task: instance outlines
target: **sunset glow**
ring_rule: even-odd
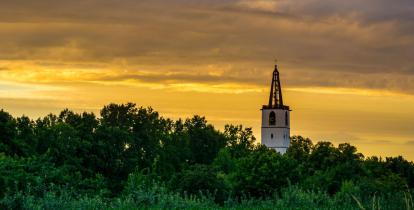
[[[260,107],[267,102],[274,62],[277,57],[285,102],[291,107],[291,134],[310,137],[314,142],[328,140],[335,143],[349,142],[366,155],[389,156],[401,155],[410,160],[414,160],[414,3],[408,0],[388,1],[383,0],[351,1],[344,2],[312,0],[297,1],[289,0],[252,0],[192,1],[182,0],[160,1],[105,0],[101,1],[35,1],[2,1],[0,11],[0,107],[15,116],[27,115],[34,119],[52,112],[57,113],[65,108],[98,113],[102,106],[112,102],[120,103],[133,102],[140,106],[151,106],[163,116],[175,119],[190,117],[195,114],[203,115],[220,130],[228,123],[253,127],[256,138],[260,137]]]

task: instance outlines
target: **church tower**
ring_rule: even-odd
[[[275,149],[278,153],[284,154],[287,150],[290,144],[290,111],[289,106],[285,106],[283,102],[281,86],[278,68],[276,64],[274,69],[273,74],[270,92],[269,102],[267,105],[263,105],[262,109],[262,118],[261,139],[261,143],[266,146]]]

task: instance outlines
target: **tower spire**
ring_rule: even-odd
[[[276,63],[273,73],[272,81],[271,86],[270,94],[269,99],[268,108],[285,108],[283,104],[283,100],[281,86],[279,75],[278,67]]]
[[[268,104],[264,105],[261,110],[262,114],[261,143],[266,146],[274,149],[282,154],[286,152],[290,144],[290,111],[289,106],[285,106],[283,102],[280,77],[277,64],[276,64],[272,75],[272,79],[269,100]]]

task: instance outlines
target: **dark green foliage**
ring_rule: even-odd
[[[233,177],[234,187],[237,192],[243,193],[255,197],[264,197],[280,190],[281,188],[286,187],[291,180],[296,181],[298,175],[295,169],[297,164],[295,160],[287,156],[283,156],[275,151],[264,146],[258,146],[249,154],[238,161],[237,169]]]
[[[307,138],[306,139],[300,136],[294,136],[292,137],[291,138],[291,143],[288,149],[286,154],[291,157],[302,163],[307,163],[311,152],[313,147],[313,144],[311,140]]]
[[[172,186],[170,186],[183,194],[186,194],[191,196],[204,195],[212,196],[216,202],[223,203],[227,197],[228,193],[227,185],[226,186],[222,177],[218,176],[217,172],[209,165],[201,165],[198,164],[190,166],[188,169],[185,169],[180,173],[174,176],[175,177],[171,180]]]
[[[16,120],[8,113],[3,111],[3,110],[4,109],[0,110],[0,153],[5,153],[5,154],[13,156],[14,155],[19,155],[17,156],[23,155],[23,152],[20,147],[19,142],[16,142],[15,139],[17,133],[16,124]]]
[[[362,206],[367,209],[379,206],[383,209],[412,209],[412,190],[414,186],[414,164],[400,156],[387,158],[365,157],[353,146],[347,143],[336,146],[329,142],[320,142],[313,144],[311,140],[300,136],[292,136],[290,147],[285,155],[256,144],[251,128],[244,128],[240,125],[226,125],[223,132],[216,129],[201,116],[195,116],[189,119],[175,121],[163,118],[151,108],[144,108],[129,104],[111,104],[102,108],[99,119],[92,113],[76,113],[66,109],[57,115],[51,114],[34,121],[25,116],[15,118],[3,110],[0,111],[0,209],[218,209],[355,209]]]
[[[220,149],[226,145],[226,140],[224,136],[214,128],[211,124],[207,124],[207,122],[204,117],[196,116],[191,119],[187,119],[185,122],[184,127],[189,138],[188,145],[191,152],[191,158],[187,161],[191,164],[210,164],[214,159],[217,155]]]
[[[224,134],[227,139],[227,147],[233,158],[240,158],[245,156],[249,154],[249,153],[254,147],[254,141],[256,140],[254,136],[253,137],[253,132],[251,128],[242,129],[244,128],[240,125],[238,126],[230,125],[226,125],[225,127]]]

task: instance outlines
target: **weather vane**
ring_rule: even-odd
[[[275,65],[277,65],[278,59],[276,58],[274,59]]]

